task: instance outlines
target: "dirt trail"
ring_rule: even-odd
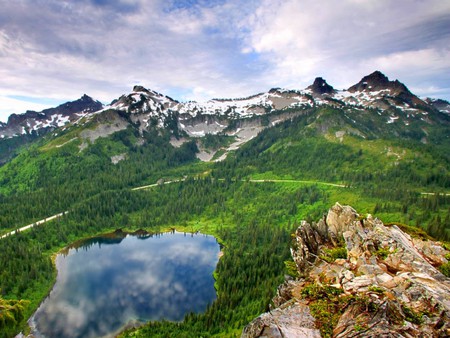
[[[39,221],[32,223],[28,225],[12,231],[1,236],[0,239],[2,239],[8,236],[15,235],[16,233],[24,231],[33,227],[47,222],[63,216],[64,215],[68,213],[68,211],[67,211],[60,213],[43,219]]]

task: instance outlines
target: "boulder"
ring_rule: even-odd
[[[294,302],[261,315],[245,327],[241,337],[246,338],[262,337],[267,338],[295,337],[314,338],[320,338],[321,336],[319,331],[315,326],[315,321],[311,314],[307,305],[296,302]]]

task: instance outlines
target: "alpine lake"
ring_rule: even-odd
[[[175,232],[152,235],[144,233],[130,235],[119,230],[110,234],[78,242],[59,253],[56,258],[57,280],[51,292],[29,321],[33,334],[37,337],[113,337],[126,327],[156,320],[181,321],[185,315],[191,312],[199,313],[205,311],[208,305],[216,299],[213,274],[219,258],[220,247],[214,236]]]

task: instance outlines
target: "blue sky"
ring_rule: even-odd
[[[450,99],[450,1],[434,0],[340,0],[185,0],[181,1],[153,0],[79,0],[75,1],[25,0],[18,1],[0,0],[0,121],[5,121],[10,113],[22,113],[29,109],[39,110],[87,95],[106,103],[130,91],[133,85],[140,84],[179,100],[205,100],[215,97],[243,97],[278,87],[301,90],[312,83],[315,77],[322,76],[337,89],[347,88],[375,70],[381,70],[391,79],[399,79],[418,95]]]

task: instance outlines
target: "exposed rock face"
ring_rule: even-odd
[[[302,278],[294,281],[287,281],[280,287],[274,301],[276,309],[257,318],[244,329],[242,337],[316,337],[313,330],[302,335],[289,330],[298,329],[301,322],[301,328],[324,327],[323,318],[311,320],[311,315],[320,303],[306,289],[328,290],[329,300],[322,293],[318,300],[322,302],[326,300],[338,306],[331,307],[332,332],[325,333],[334,337],[450,337],[450,279],[444,276],[436,267],[446,264],[449,252],[442,247],[439,242],[414,238],[404,232],[398,226],[386,226],[379,220],[369,215],[365,218],[361,218],[352,207],[336,204],[329,211],[326,217],[317,223],[310,224],[304,221],[296,232],[292,251],[292,256]],[[346,251],[347,258],[336,258],[333,253]],[[280,317],[283,326],[273,327]],[[294,320],[301,313],[302,318]],[[311,311],[304,310],[309,305]]]
[[[88,95],[84,94],[80,99],[62,104],[55,108],[51,108],[43,110],[40,114],[45,114],[46,116],[50,116],[55,114],[55,113],[64,115],[69,116],[74,114],[90,112],[91,113],[99,110],[103,108],[103,106],[101,102],[95,100]]]
[[[30,110],[23,114],[14,114],[10,115],[6,124],[0,124],[0,136],[6,138],[24,134],[30,134],[32,131],[41,133],[45,130],[51,130],[64,125],[69,122],[73,122],[86,115],[97,111],[103,108],[103,106],[100,102],[93,99],[85,94],[80,99],[62,104],[57,107],[46,109],[40,112],[30,111]]]
[[[313,83],[313,84],[306,88],[307,89],[311,90],[314,94],[318,95],[329,94],[333,94],[336,92],[333,87],[326,82],[322,77],[317,77]]]
[[[395,81],[390,81],[384,74],[379,71],[376,71],[371,74],[364,77],[359,82],[348,89],[349,92],[362,91],[376,91],[386,89],[394,89],[398,91],[402,91],[409,92],[408,88],[402,83],[397,80]]]
[[[87,148],[88,144],[95,142],[95,140],[101,137],[105,137],[114,133],[126,129],[130,123],[126,119],[115,111],[111,110],[99,116],[95,116],[96,126],[92,129],[85,129],[80,133],[80,137],[83,143],[80,146],[80,150]]]
[[[294,302],[289,304],[289,302],[278,308],[259,317],[250,325],[245,328],[241,337],[275,337],[279,338],[286,337],[304,337],[317,338],[321,337],[319,330],[315,326],[315,319],[311,316],[308,305],[306,305]]]
[[[435,99],[427,98],[425,101],[425,102],[441,112],[450,115],[450,104],[448,101],[440,99]]]
[[[360,92],[370,92],[387,91],[390,96],[394,97],[400,101],[398,103],[404,102],[411,106],[422,105],[426,105],[426,103],[410,92],[408,88],[404,84],[397,80],[391,81],[384,74],[379,71],[376,71],[371,74],[362,78],[360,82],[352,86],[347,91],[351,93]]]

